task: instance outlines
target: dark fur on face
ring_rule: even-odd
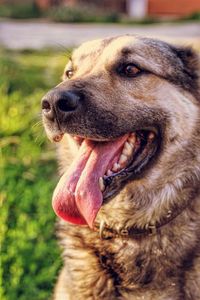
[[[59,220],[58,231],[62,246],[65,264],[58,281],[55,292],[55,300],[91,299],[168,300],[200,300],[200,147],[200,110],[199,101],[200,93],[198,56],[192,49],[172,46],[164,42],[152,39],[127,35],[119,37],[89,42],[84,44],[74,51],[71,61],[66,67],[62,83],[49,92],[43,99],[43,119],[48,136],[52,139],[61,134],[65,134],[58,146],[61,174],[65,171],[69,160],[75,156],[78,146],[70,136],[77,136],[97,141],[109,141],[122,136],[127,133],[153,130],[156,135],[157,149],[138,176],[130,177],[122,183],[116,177],[115,184],[119,184],[115,194],[103,204],[96,218],[98,224],[104,222],[108,228],[110,235],[101,241],[98,230],[91,230],[87,226],[79,227]],[[161,225],[151,234],[129,235],[133,228],[143,229],[156,224]],[[67,107],[59,100],[64,97],[66,92],[70,92],[70,102]],[[133,66],[134,75],[125,72],[127,64]],[[127,230],[128,236],[120,235]],[[69,73],[71,78],[67,79]]]

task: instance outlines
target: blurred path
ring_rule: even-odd
[[[60,48],[59,46],[70,47],[76,46],[82,42],[92,39],[118,35],[129,33],[130,34],[137,34],[156,37],[177,42],[187,42],[187,44],[192,44],[197,42],[199,48],[200,40],[200,23],[174,24],[160,24],[140,26],[136,25],[135,26],[131,25],[95,24],[77,24],[49,23],[38,21],[0,21],[0,46],[2,45],[11,49],[40,49],[46,47]]]

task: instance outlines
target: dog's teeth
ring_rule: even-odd
[[[130,135],[128,139],[128,142],[132,145],[134,145],[136,141],[136,135],[134,133]]]
[[[125,142],[124,147],[122,153],[123,154],[127,156],[130,156],[132,154],[133,148],[128,142]]]
[[[110,176],[114,173],[110,170],[108,170],[106,174],[108,176]]]
[[[116,172],[118,168],[118,164],[116,163],[115,163],[112,168],[112,171]]]
[[[134,132],[129,135],[132,137],[136,137],[136,132],[135,134]]]
[[[126,155],[122,154],[120,157],[119,162],[120,165],[122,165],[127,162],[128,159]]]
[[[112,171],[117,172],[120,168],[121,166],[117,163],[116,162],[113,166]]]
[[[102,193],[105,189],[104,181],[102,177],[100,177],[99,180],[99,186]]]
[[[150,132],[148,136],[148,137],[149,140],[153,140],[155,138],[155,134],[152,132]]]

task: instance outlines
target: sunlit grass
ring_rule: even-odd
[[[1,71],[0,82],[0,144],[1,150],[0,154],[1,162],[0,200],[1,212],[1,270],[0,274],[1,278],[0,296],[1,300],[46,300],[50,297],[59,267],[61,263],[59,251],[54,234],[54,228],[55,216],[51,207],[51,195],[56,182],[56,166],[53,146],[46,139],[40,119],[40,100],[47,90],[59,82],[63,67],[67,60],[66,55],[44,51],[39,53],[31,52],[18,53],[1,50],[0,55],[0,67]]]

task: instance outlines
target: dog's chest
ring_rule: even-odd
[[[175,265],[169,263],[169,258],[167,258],[165,253],[160,249],[159,243],[152,241],[142,242],[138,240],[124,240],[114,240],[109,242],[103,247],[99,246],[99,252],[97,252],[101,267],[112,278],[113,284],[115,287],[115,292],[119,299],[127,300],[142,300],[163,299],[163,297],[166,293],[166,298],[172,295],[174,299],[179,299],[178,284],[178,280],[179,274],[173,271]]]
[[[66,279],[63,281],[69,291],[73,291],[70,299],[91,300],[95,299],[112,300],[120,299],[139,300],[163,300],[167,299],[180,300],[184,299],[183,294],[183,283],[181,283],[183,268],[179,268],[181,260],[175,254],[168,243],[160,243],[160,239],[156,237],[143,238],[139,240],[130,239],[114,238],[106,240],[101,240],[97,232],[92,232],[87,228],[83,228],[78,231],[76,227],[69,225],[65,225],[60,228],[59,234],[64,250]]]
[[[148,248],[152,248],[147,250],[148,246],[142,245],[140,241],[126,240],[121,239],[119,240],[115,240],[108,242],[104,247],[100,246],[97,253],[101,266],[110,273],[114,280],[117,285],[131,289],[137,289],[141,287],[149,284],[155,279],[157,271],[156,270],[156,266],[160,261],[164,259],[163,253],[157,246],[150,243]]]

